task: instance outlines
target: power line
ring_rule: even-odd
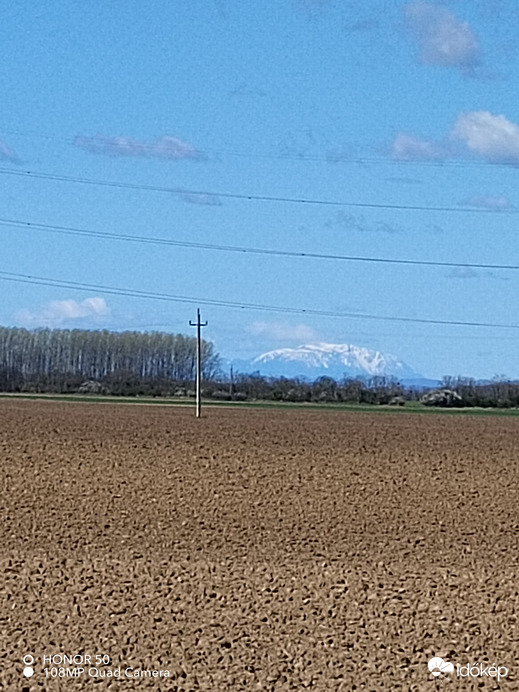
[[[338,318],[362,319],[397,322],[487,328],[519,329],[519,324],[508,324],[446,320],[375,315],[361,313],[339,312],[282,306],[267,305],[183,296],[113,287],[96,284],[90,284],[8,272],[0,271],[0,280],[57,287],[83,291],[100,290],[108,294],[175,302],[210,305],[220,307],[307,315]]]
[[[497,213],[504,214],[503,210],[480,208],[450,207],[438,207],[422,205],[413,205],[351,202],[305,198],[260,195],[179,188],[138,184],[115,181],[106,181],[74,176],[57,175],[43,172],[27,171],[5,168],[0,168],[0,174],[13,176],[97,186],[167,193],[175,195],[184,195],[203,196],[217,199],[219,198],[252,201],[299,204],[354,208],[367,208],[393,210],[488,214]],[[519,210],[511,209],[505,213],[517,213]]]
[[[414,165],[428,167],[439,167],[443,168],[452,167],[462,168],[487,167],[490,162],[465,159],[455,160],[451,159],[421,160],[360,156],[352,156],[333,149],[324,154],[293,153],[287,152],[261,153],[227,150],[203,149],[197,147],[195,151],[205,156],[228,156],[244,158],[304,161],[364,165]],[[32,138],[63,142],[70,145],[76,145],[77,136],[71,137],[63,137],[41,132],[25,132],[1,127],[0,133],[21,137]],[[509,168],[517,168],[517,164],[503,161],[498,163],[492,162],[492,166],[501,166]],[[154,143],[139,142],[139,149],[153,151]],[[112,147],[117,148],[116,142],[111,142],[112,138],[108,137]]]
[[[0,225],[11,226],[18,228],[63,234],[122,241],[206,250],[288,257],[344,261],[439,267],[505,270],[519,270],[519,265],[477,263],[455,262],[385,258],[306,252],[287,251],[241,246],[234,246],[180,241],[157,237],[94,231],[65,226],[61,226],[9,219],[0,219]]]

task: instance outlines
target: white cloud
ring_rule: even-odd
[[[519,127],[502,115],[494,115],[487,111],[466,112],[459,115],[452,131],[452,137],[461,141],[469,151],[495,163],[510,163],[519,164]]]
[[[416,0],[407,4],[404,9],[406,24],[418,45],[421,63],[427,64],[453,67],[458,69],[466,76],[475,76],[475,69],[481,62],[481,49],[478,41],[468,23],[460,21],[456,16],[445,7],[420,0]]]
[[[66,321],[88,318],[97,318],[104,317],[110,314],[110,310],[106,303],[105,299],[101,297],[91,297],[80,302],[70,299],[48,302],[40,311],[35,312],[25,309],[19,311],[16,316],[17,322],[27,327],[58,327],[63,325]]]
[[[74,140],[74,145],[91,153],[117,157],[140,157],[157,158],[170,160],[189,159],[202,159],[206,157],[191,145],[175,137],[165,136],[153,142],[148,142],[136,140],[127,136],[107,136],[97,135],[93,137],[85,136],[77,136]]]
[[[438,142],[422,139],[412,134],[402,133],[398,134],[389,149],[392,158],[404,161],[415,161],[436,160],[450,158],[463,158],[469,156],[476,156],[491,163],[495,163],[519,165],[519,126],[509,120],[503,115],[494,115],[487,111],[473,111],[459,114],[448,135]]]
[[[391,157],[400,160],[431,160],[443,158],[444,154],[440,145],[433,142],[421,139],[411,134],[401,132],[396,137],[391,148]]]
[[[284,342],[290,341],[294,341],[298,343],[314,342],[319,340],[317,333],[310,327],[304,324],[293,325],[276,322],[271,323],[258,321],[251,324],[247,329],[249,333],[255,336],[267,337],[273,339]]]

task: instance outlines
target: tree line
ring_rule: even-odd
[[[327,376],[320,377],[311,382],[302,378],[266,377],[257,372],[250,374],[239,374],[223,379],[204,383],[204,392],[207,397],[220,400],[263,400],[308,403],[340,403],[402,406],[411,401],[420,401],[428,406],[449,407],[472,407],[519,408],[519,382],[513,382],[503,375],[494,377],[491,381],[479,382],[472,378],[445,376],[437,388],[404,387],[396,378],[380,376],[365,378],[344,378],[337,380]]]
[[[265,400],[300,403],[325,403],[337,402],[363,404],[387,404],[400,397],[404,398],[405,390],[396,379],[389,377],[373,377],[366,379],[346,377],[338,381],[328,376],[321,376],[311,382],[303,378],[267,377],[256,372],[249,374],[240,373],[219,380],[204,383],[204,393],[210,398],[225,400]]]
[[[29,330],[24,328],[0,327],[0,391],[15,392],[97,393],[132,396],[193,396],[196,371],[196,337],[179,334],[129,331],[46,329]],[[403,405],[408,401],[421,400],[424,390],[404,387],[395,378],[385,377],[335,379],[325,376],[309,381],[303,378],[267,377],[258,373],[223,374],[221,361],[211,342],[203,340],[201,346],[203,396],[216,400],[266,400],[306,403],[335,402],[382,405],[388,404]],[[433,399],[432,405],[465,407],[519,407],[519,383],[511,381],[504,376],[497,376],[489,382],[478,382],[471,378],[446,376],[439,388],[457,395]]]
[[[77,391],[86,381],[97,383],[109,393],[127,393],[139,388],[153,394],[154,387],[160,393],[171,393],[173,386],[194,381],[196,371],[196,338],[178,334],[174,335],[162,332],[145,333],[136,331],[114,332],[106,330],[50,329],[29,330],[22,328],[0,327],[0,389],[7,392],[26,391],[47,391],[66,392]],[[202,373],[204,378],[211,379],[217,375],[220,361],[212,343],[203,340],[201,344]]]
[[[497,375],[489,381],[479,382],[473,378],[458,376],[445,376],[442,381],[442,386],[456,392],[460,398],[458,406],[463,407],[481,407],[514,408],[519,407],[519,382],[513,381],[506,377],[506,375]]]

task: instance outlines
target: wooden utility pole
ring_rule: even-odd
[[[230,375],[229,394],[232,402],[233,399],[234,401],[234,377],[233,366],[231,363],[230,370]]]
[[[196,416],[198,419],[201,415],[201,328],[207,326],[207,321],[202,324],[200,317],[200,310],[197,308],[197,319],[196,323],[189,321],[190,326],[197,326],[197,356],[196,379]]]

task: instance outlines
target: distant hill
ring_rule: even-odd
[[[338,344],[319,343],[298,346],[297,348],[282,348],[264,353],[249,361],[234,361],[234,367],[241,372],[260,372],[263,376],[280,377],[303,377],[312,381],[324,375],[337,379],[358,377],[367,378],[378,376],[394,377],[402,381],[412,381],[411,386],[436,386],[436,380],[428,380],[414,370],[408,365],[393,355],[349,344]]]

